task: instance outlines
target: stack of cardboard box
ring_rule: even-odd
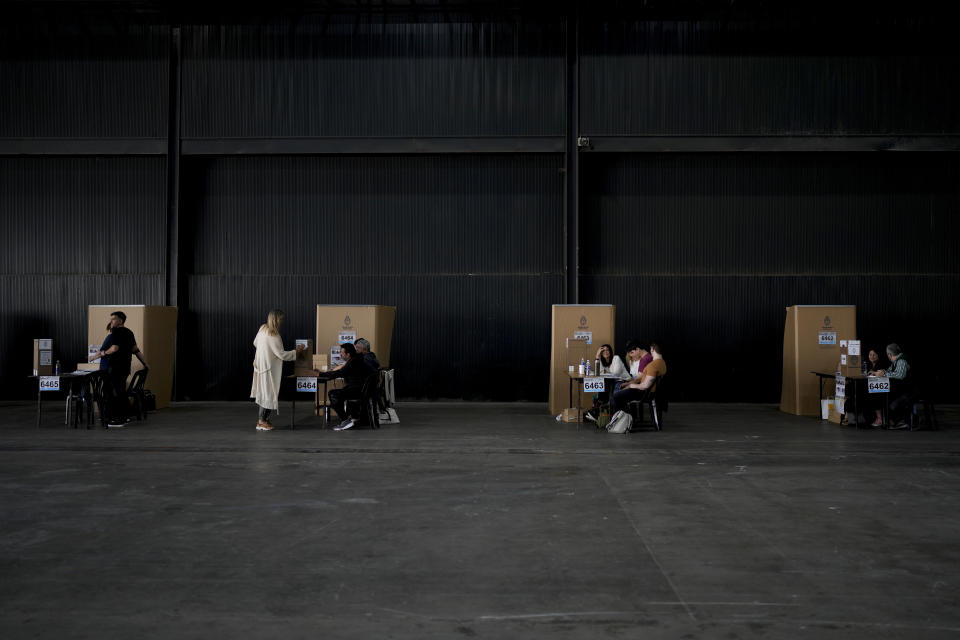
[[[53,375],[54,369],[52,347],[52,339],[34,339],[33,344],[33,375],[44,376],[48,376]]]
[[[858,376],[862,375],[862,371],[861,367],[862,361],[861,346],[859,340],[848,339],[840,341],[840,355],[841,357],[838,371],[845,376]]]

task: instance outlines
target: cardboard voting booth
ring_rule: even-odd
[[[155,394],[157,409],[168,407],[172,398],[176,343],[177,307],[138,305],[89,305],[88,310],[88,350],[96,351],[103,342],[107,334],[106,328],[112,312],[121,311],[127,315],[125,326],[132,331],[139,347],[150,368],[144,386]],[[131,362],[131,376],[143,366],[134,355]]]
[[[581,357],[589,357],[592,361],[598,348],[604,343],[616,346],[614,341],[615,321],[615,305],[552,305],[551,364],[549,402],[549,409],[552,415],[560,414],[565,408],[570,408],[570,387],[569,366],[574,365],[575,371]],[[581,394],[581,408],[589,408],[592,404],[592,394]],[[576,386],[573,395],[573,402],[576,403]],[[574,385],[580,384],[575,380]]]
[[[325,305],[317,304],[315,353],[326,357],[328,366],[332,368],[342,363],[339,352],[339,345],[348,342],[352,343],[361,338],[367,339],[371,345],[371,349],[384,369],[389,368],[393,332],[396,316],[396,307],[379,305]],[[327,400],[321,389],[318,400],[319,404],[326,404]],[[331,388],[339,386],[341,381],[331,384]]]
[[[352,343],[359,338],[367,339],[383,368],[389,368],[393,329],[396,316],[396,307],[376,305],[343,306],[333,305],[317,305],[315,353],[328,355],[333,365],[339,364],[339,345],[346,342]]]
[[[819,378],[810,372],[817,371],[833,372],[837,370],[841,352],[840,342],[856,338],[856,307],[852,305],[826,306],[811,305],[797,305],[786,308],[786,315],[783,346],[783,374],[780,410],[794,415],[817,416],[821,415]]]

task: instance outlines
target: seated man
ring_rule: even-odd
[[[336,412],[341,421],[334,429],[338,431],[348,429],[354,426],[355,420],[346,412],[346,401],[350,399],[361,399],[363,383],[375,370],[357,352],[353,344],[345,343],[340,346],[340,357],[345,360],[345,364],[337,370],[319,373],[318,378],[328,380],[342,377],[346,383],[343,389],[331,389],[328,393],[330,403]]]
[[[898,422],[893,418],[899,415],[904,407],[909,407],[911,401],[912,391],[908,377],[910,366],[897,343],[890,343],[885,350],[891,365],[885,370],[878,371],[878,376],[890,378],[890,387],[889,404],[890,414],[889,419],[891,424]],[[878,427],[883,425],[882,408],[876,404],[874,408],[876,418],[872,426]],[[878,396],[877,400],[882,401],[882,394],[872,394]]]
[[[667,368],[662,356],[661,347],[655,342],[650,345],[650,354],[652,358],[643,370],[640,382],[632,381],[621,385],[619,389],[612,394],[610,405],[611,414],[620,408],[625,409],[629,402],[635,400],[642,400],[649,392],[654,394],[658,377],[665,375]]]
[[[369,341],[364,338],[359,338],[354,343],[357,353],[361,355],[366,362],[376,370],[380,370],[381,366],[375,354],[370,350],[371,346]]]

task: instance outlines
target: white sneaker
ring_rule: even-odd
[[[126,422],[122,422],[108,422],[108,428],[122,428],[126,426]]]
[[[584,412],[584,417],[585,419],[595,423],[597,422],[596,418],[590,413],[588,412]]]
[[[349,419],[341,423],[338,426],[334,427],[333,431],[340,431],[350,429],[354,424],[354,419]]]

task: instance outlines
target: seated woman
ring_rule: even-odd
[[[600,403],[605,403],[609,397],[615,383],[626,381],[631,379],[631,374],[619,356],[613,353],[613,348],[608,344],[603,344],[598,350],[596,357],[600,364],[597,374],[604,376],[612,376],[605,381],[605,388],[603,393],[598,394],[598,399]]]
[[[892,399],[889,405],[892,416],[897,413],[904,405],[909,403],[909,389],[907,385],[907,376],[911,368],[897,343],[890,343],[885,350],[891,365],[883,370],[874,371],[875,375],[889,378],[891,382],[890,392]],[[874,403],[875,419],[871,426],[876,427],[883,426],[882,408],[879,403],[882,399],[878,397]]]
[[[870,349],[864,362],[866,366],[866,375],[876,375],[884,368],[880,361],[878,353],[876,349]]]

